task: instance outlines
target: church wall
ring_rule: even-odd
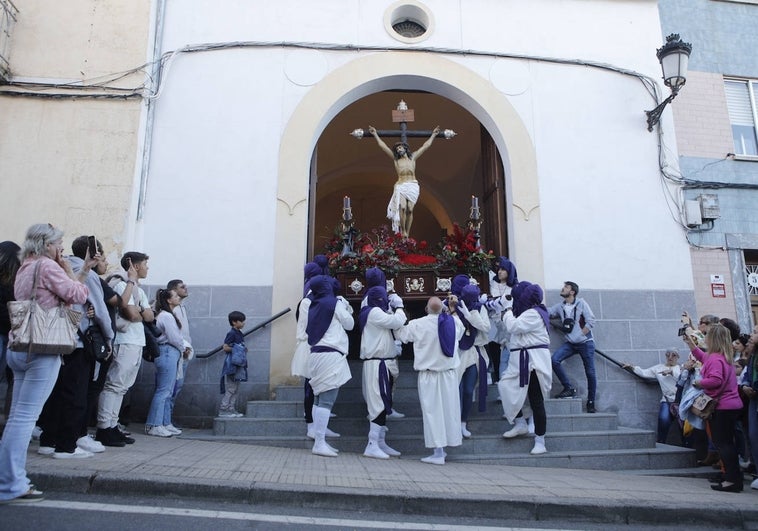
[[[573,2],[424,1],[434,16],[433,35],[409,47],[388,35],[382,19],[390,1],[262,2],[228,2],[192,1],[168,2],[162,52],[190,45],[242,41],[275,45],[179,54],[171,61],[157,105],[144,222],[132,243],[152,255],[150,282],[157,285],[179,275],[195,290],[187,302],[194,311],[197,291],[214,299],[215,310],[193,320],[193,335],[209,346],[227,330],[225,316],[237,302],[247,304],[253,315],[268,316],[298,302],[307,242],[309,160],[321,130],[344,106],[369,93],[390,88],[431,90],[462,104],[485,125],[500,149],[506,166],[511,254],[520,266],[521,276],[546,285],[549,303],[557,302],[557,291],[565,279],[577,281],[598,315],[598,347],[614,357],[657,362],[665,349],[674,344],[680,310],[695,308],[689,251],[679,227],[672,221],[661,189],[656,135],[646,131],[643,111],[656,105],[639,79],[609,70],[544,61],[537,58],[580,59],[637,71],[657,81],[661,76],[654,50],[662,44],[656,1]],[[645,424],[647,399],[613,366],[598,359],[599,408],[619,408],[631,425]],[[273,324],[261,341],[270,343],[269,370],[242,392],[259,398],[268,376],[270,387],[287,380],[295,317],[289,314]],[[348,51],[283,48],[280,42],[341,44],[385,48],[433,47],[531,56],[530,60],[466,54],[398,54],[391,71],[381,60],[396,52],[369,49]],[[193,362],[198,372],[189,379],[209,394],[217,382],[219,360]],[[183,411],[192,417],[219,398],[211,393],[202,399],[202,407]],[[568,372],[585,385],[580,363],[572,359]],[[661,121],[666,135],[673,137],[668,110]],[[150,386],[150,366],[141,375],[142,386]],[[436,73],[424,66],[431,62],[440,66]],[[231,297],[257,295],[251,301]]]

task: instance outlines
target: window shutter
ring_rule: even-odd
[[[734,125],[749,126],[754,127],[753,114],[747,82],[743,81],[725,80],[725,88],[726,98],[729,112],[730,122]]]

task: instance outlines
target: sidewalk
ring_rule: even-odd
[[[30,444],[27,471],[40,490],[108,494],[175,496],[243,502],[319,507],[355,512],[360,510],[422,515],[475,515],[531,521],[573,521],[644,525],[689,524],[733,529],[754,528],[758,525],[758,492],[749,488],[739,494],[713,492],[705,479],[637,475],[599,471],[499,466],[449,462],[443,466],[424,464],[415,458],[369,459],[357,454],[343,454],[336,458],[315,457],[308,450],[257,446],[176,438],[164,439],[142,435],[142,425],[131,425],[136,443],[122,448],[111,448],[88,459],[59,460],[37,454],[38,442]],[[201,432],[187,429],[186,435]]]

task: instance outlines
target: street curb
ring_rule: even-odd
[[[659,503],[646,502],[619,504],[603,500],[567,499],[561,503],[550,499],[518,498],[504,499],[495,495],[452,493],[448,496],[418,494],[411,495],[388,491],[369,492],[353,489],[274,484],[261,482],[245,485],[199,478],[189,478],[185,481],[146,476],[138,478],[103,473],[92,475],[33,473],[36,484],[48,491],[105,495],[190,498],[224,502],[281,505],[306,509],[323,509],[357,513],[362,511],[420,516],[469,517],[535,522],[576,522],[625,525],[667,525],[743,529],[758,522],[758,509],[746,508],[738,510],[731,508],[719,509],[717,503],[703,504],[694,499],[692,506],[672,508],[665,498]]]

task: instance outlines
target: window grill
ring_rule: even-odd
[[[11,30],[17,19],[18,10],[11,0],[0,0],[0,80],[8,80],[10,76],[9,54],[10,48]]]

